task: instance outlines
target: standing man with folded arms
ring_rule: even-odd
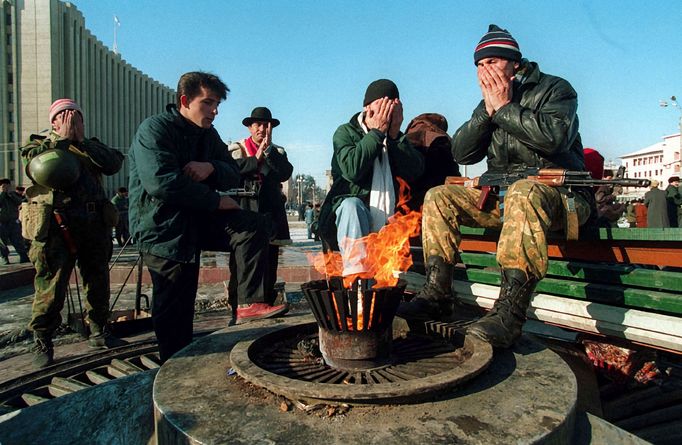
[[[202,72],[190,72],[181,76],[177,89],[177,103],[167,106],[166,112],[148,118],[139,126],[130,150],[129,211],[130,230],[152,278],[153,292],[152,318],[159,346],[162,363],[192,341],[194,308],[199,276],[201,250],[228,251],[237,256],[237,271],[240,290],[247,299],[247,303],[260,304],[264,302],[263,275],[267,267],[268,224],[261,215],[241,208],[235,200],[219,192],[239,186],[240,176],[238,169],[213,125],[220,104],[227,96],[228,88],[217,76]]]

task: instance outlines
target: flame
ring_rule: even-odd
[[[390,217],[386,225],[378,232],[356,240],[351,240],[344,254],[348,259],[359,259],[366,271],[358,274],[343,276],[343,258],[339,252],[330,252],[313,255],[308,254],[309,261],[321,273],[327,277],[342,276],[344,288],[350,288],[357,279],[371,279],[375,282],[373,287],[386,287],[395,286],[398,280],[395,275],[395,271],[405,272],[412,264],[409,242],[409,238],[420,235],[421,212],[409,210],[406,204],[410,198],[409,187],[405,181],[398,177],[397,179],[400,185],[398,211]]]
[[[398,209],[394,215],[390,217],[386,225],[377,233],[372,233],[360,239],[347,243],[348,248],[343,252],[346,257],[352,259],[359,259],[366,271],[358,274],[343,276],[343,258],[339,252],[327,252],[314,255],[308,253],[308,260],[318,271],[326,276],[328,281],[332,277],[343,277],[343,285],[346,289],[357,288],[357,330],[369,329],[374,310],[375,298],[363,293],[363,289],[359,280],[371,283],[373,288],[396,286],[398,280],[396,271],[405,272],[413,263],[410,251],[409,238],[420,235],[421,211],[411,211],[406,204],[410,200],[409,186],[401,178],[397,178],[400,186]],[[365,298],[371,298],[369,314],[363,314]],[[332,298],[337,312],[337,320],[341,326],[341,319],[339,315],[336,298]],[[352,319],[347,317],[346,323],[349,330],[353,330]],[[352,313],[348,306],[347,313]]]

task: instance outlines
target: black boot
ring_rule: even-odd
[[[523,325],[526,319],[526,312],[530,302],[530,297],[538,281],[533,277],[528,277],[524,271],[516,269],[503,270],[501,275],[502,283],[498,299],[489,313],[468,328],[467,333],[472,334],[486,341],[495,347],[508,348],[520,337]]]
[[[93,349],[108,349],[123,346],[128,344],[127,342],[112,335],[107,327],[102,327],[96,323],[90,322],[90,334],[88,338],[88,346]]]
[[[407,320],[419,321],[438,320],[451,314],[454,300],[451,289],[453,278],[453,265],[449,264],[441,256],[431,256],[427,259],[426,266],[426,282],[424,286],[417,296],[412,301],[401,303],[397,311],[398,316]]]
[[[38,368],[43,368],[52,365],[54,362],[53,358],[54,354],[53,342],[49,336],[41,336],[34,333],[34,346],[32,350],[34,354],[33,361],[33,365]]]

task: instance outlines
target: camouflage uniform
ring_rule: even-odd
[[[26,162],[46,150],[54,148],[68,150],[76,153],[81,164],[81,173],[76,183],[67,191],[57,191],[38,185],[27,188],[28,208],[42,208],[44,217],[29,225],[27,234],[32,240],[29,256],[36,269],[34,282],[35,292],[29,329],[33,331],[36,337],[49,340],[62,321],[60,313],[63,307],[72,270],[77,260],[82,282],[88,319],[92,333],[101,333],[108,320],[110,291],[108,265],[112,252],[111,232],[117,215],[115,207],[109,201],[102,186],[102,174],[110,175],[116,173],[122,166],[123,156],[119,151],[109,148],[95,139],[87,139],[78,144],[63,138],[53,132],[46,138],[33,135],[28,145],[20,150]],[[53,214],[53,210],[62,214],[65,219],[69,234],[75,245],[76,253],[71,253],[65,237]]]
[[[457,185],[446,185],[433,188],[427,193],[423,209],[422,235],[425,257],[436,255],[441,257],[451,264],[459,262],[458,247],[461,241],[459,225],[497,229],[501,229],[497,253],[497,261],[502,269],[519,269],[539,279],[546,275],[548,263],[547,244],[546,237],[548,232],[565,229],[566,213],[560,190],[529,180],[519,180],[509,188],[504,198],[504,225],[500,217],[499,199],[490,196],[483,211],[475,207],[481,191]],[[583,224],[590,216],[590,205],[583,199],[576,195],[575,202],[579,223]]]

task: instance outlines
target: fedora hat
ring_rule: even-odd
[[[277,119],[272,118],[271,111],[266,107],[257,107],[252,110],[250,117],[244,118],[242,122],[244,126],[250,126],[253,122],[258,121],[270,122],[273,128],[279,125],[280,121]]]

